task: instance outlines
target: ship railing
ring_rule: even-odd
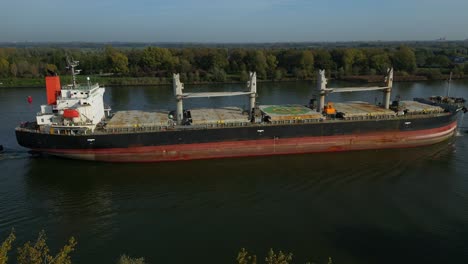
[[[90,84],[92,83],[88,84],[76,84],[74,87],[73,84],[66,85],[62,86],[62,89],[67,90],[81,90],[85,91],[94,89],[95,88],[99,88],[99,84],[97,83]]]
[[[241,127],[247,127],[253,125],[249,122],[228,122],[224,123],[209,123],[205,124],[185,125],[164,125],[148,126],[108,127],[104,127],[103,131],[107,133],[126,133],[149,132],[162,131],[185,130],[195,130],[215,128]],[[317,123],[323,121],[322,119],[299,119],[295,120],[277,120],[269,122],[265,122],[256,124],[257,125],[281,125],[296,124],[313,123]]]
[[[268,126],[269,125],[281,125],[302,124],[324,122],[324,117],[319,119],[307,119],[285,120],[277,120],[253,124],[249,122],[242,122],[212,123],[205,124],[185,125],[167,125],[143,126],[123,127],[104,127],[101,131],[108,133],[127,133],[150,132],[163,131],[186,130],[195,130],[217,128],[240,127],[246,127],[254,125]],[[341,118],[327,118],[327,120],[341,121],[379,120],[385,120],[403,118],[414,118],[422,115],[419,113],[409,113],[401,116],[397,115],[371,115],[349,116],[345,116]],[[441,115],[446,113],[426,113],[429,114]]]
[[[314,123],[323,121],[323,119],[296,119],[292,120],[277,120],[271,121],[268,123],[267,124],[277,125],[288,124],[297,124],[310,123]]]
[[[346,116],[346,115],[339,119],[352,121],[367,120],[384,120],[393,119],[398,116],[394,115],[374,115],[369,114],[365,115],[360,115]]]
[[[247,122],[245,123],[234,124],[230,123],[222,125],[218,124],[205,124],[201,125],[179,126],[173,125],[151,126],[144,126],[128,127],[108,128],[104,128],[104,131],[110,133],[124,133],[147,132],[164,131],[177,130],[190,130],[203,129],[221,127],[236,127],[247,126],[248,124]]]

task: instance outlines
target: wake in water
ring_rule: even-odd
[[[29,151],[25,150],[11,149],[5,148],[1,151],[0,152],[0,161],[4,160],[21,159],[25,159],[34,156],[34,153],[32,156]]]

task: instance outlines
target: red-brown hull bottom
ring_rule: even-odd
[[[330,152],[393,148],[407,148],[435,144],[448,139],[455,134],[457,123],[453,122],[452,124],[439,128],[415,131],[391,132],[333,136],[259,140],[237,141],[159,146],[83,150],[75,149],[37,150],[54,155],[76,159],[112,162],[155,162],[200,159],[207,159],[237,157],[294,154],[321,152]]]

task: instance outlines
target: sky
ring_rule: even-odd
[[[468,38],[468,0],[320,0],[170,0],[39,0],[0,0],[0,42],[22,42],[26,41],[59,42],[83,41],[88,42],[108,42],[112,41],[133,42],[217,42],[223,43],[268,42],[311,42],[432,40],[445,37],[449,40],[462,40]]]

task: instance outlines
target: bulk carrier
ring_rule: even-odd
[[[446,97],[416,98],[412,101],[390,101],[393,79],[393,70],[389,70],[383,86],[370,87],[328,88],[324,70],[319,72],[315,99],[311,99],[308,105],[256,105],[257,90],[256,73],[250,73],[246,91],[206,93],[186,93],[177,73],[173,75],[173,87],[176,107],[174,111],[166,110],[144,111],[121,111],[114,113],[103,102],[104,88],[87,80],[85,84],[76,83],[77,60],[70,63],[74,83],[61,87],[59,76],[46,76],[47,104],[43,105],[34,122],[25,122],[15,129],[18,144],[34,151],[69,158],[113,162],[151,162],[253,156],[276,155],[373,149],[415,147],[433,144],[449,139],[456,133],[458,115],[464,108],[464,100]],[[193,97],[249,96],[249,108],[228,107],[212,109],[184,109],[183,101]],[[383,91],[383,105],[376,105],[360,101],[336,103],[326,102],[326,96],[331,93],[377,91]]]

